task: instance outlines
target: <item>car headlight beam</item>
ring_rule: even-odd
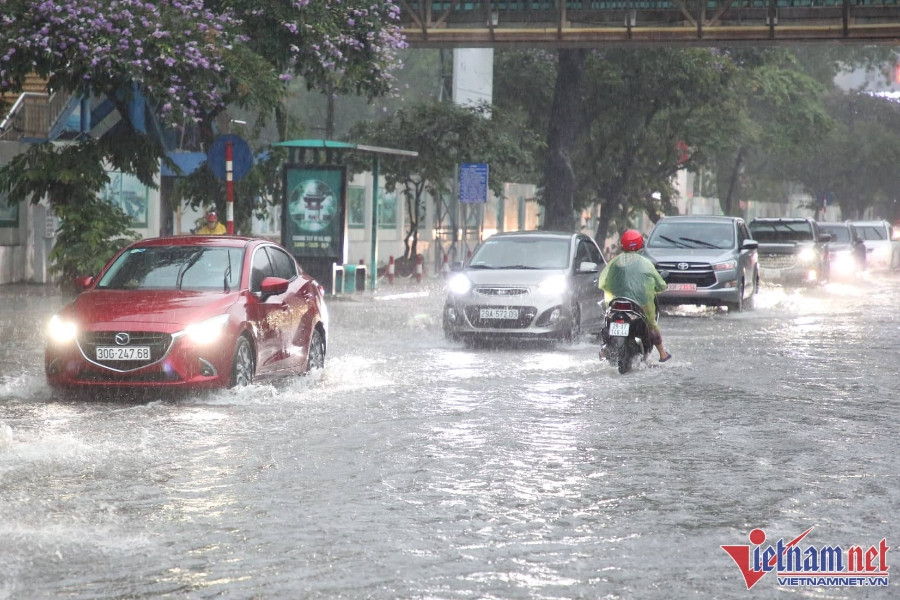
[[[72,321],[60,318],[57,314],[52,316],[49,322],[47,331],[50,338],[55,342],[61,344],[71,342],[77,335],[77,325]]]
[[[567,288],[568,284],[566,274],[557,274],[543,280],[537,284],[537,290],[541,293],[557,293],[564,292]]]
[[[463,274],[455,274],[448,282],[448,288],[452,294],[463,295],[469,292],[472,286],[472,284],[468,277]]]
[[[185,333],[190,340],[196,344],[205,345],[211,344],[217,341],[222,335],[229,318],[228,314],[222,314],[200,322],[192,324],[185,328]]]
[[[815,261],[817,257],[815,250],[811,248],[805,248],[801,250],[798,256],[799,260],[805,263],[811,263]]]

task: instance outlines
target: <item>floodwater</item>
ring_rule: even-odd
[[[674,360],[622,375],[596,359],[598,347],[584,340],[573,345],[472,349],[443,340],[439,318],[444,293],[439,282],[390,288],[331,302],[332,330],[325,370],[281,383],[177,398],[89,402],[54,397],[41,372],[44,322],[64,301],[51,290],[31,285],[0,288],[0,599],[225,598],[469,599],[884,598],[897,597],[898,580],[885,587],[786,587],[770,572],[748,592],[740,571],[721,545],[749,545],[750,530],[764,529],[768,544],[812,530],[799,546],[876,546],[884,537],[891,574],[900,564],[900,431],[900,301],[900,278],[870,276],[857,282],[800,290],[765,288],[754,311],[730,316],[723,311],[685,307],[664,311],[660,325]]]

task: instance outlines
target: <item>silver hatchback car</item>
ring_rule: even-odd
[[[759,271],[757,253],[758,243],[752,239],[749,230],[741,218],[726,216],[684,216],[664,216],[655,225],[645,246],[644,255],[652,261],[659,271],[668,271],[668,289],[658,296],[660,304],[685,304],[723,306],[737,312],[752,306],[752,301],[759,288]]]
[[[581,234],[532,231],[495,234],[481,243],[461,270],[450,275],[442,319],[444,334],[451,340],[506,337],[522,337],[572,340],[581,333],[598,335],[603,325],[603,293],[597,286],[599,274],[606,263],[597,244],[588,236]]]

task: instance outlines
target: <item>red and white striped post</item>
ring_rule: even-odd
[[[418,254],[416,258],[415,272],[416,278],[416,283],[421,283],[422,279],[423,272],[422,255]]]
[[[394,284],[395,270],[395,260],[393,256],[394,255],[390,255],[388,264],[387,269],[387,275],[389,284],[392,285]]]
[[[226,230],[228,235],[234,235],[234,229],[233,191],[233,143],[229,140],[225,144],[226,189]]]

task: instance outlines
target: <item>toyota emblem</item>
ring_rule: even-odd
[[[681,262],[677,264],[678,271],[679,270],[688,270],[690,265],[686,262]]]
[[[130,340],[130,334],[122,332],[116,334],[114,339],[117,344],[121,346],[127,345]]]

